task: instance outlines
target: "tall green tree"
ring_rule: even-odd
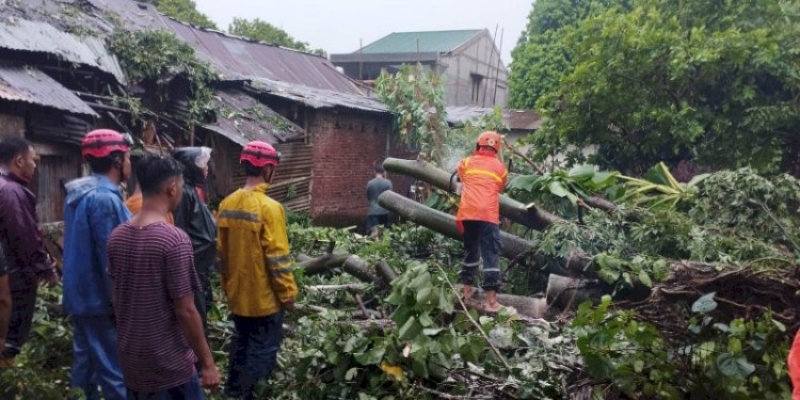
[[[325,52],[320,49],[311,49],[309,43],[300,41],[295,39],[285,31],[269,23],[258,18],[250,20],[238,17],[233,20],[228,29],[230,33],[267,43],[308,52],[324,56]]]
[[[191,0],[144,0],[144,2],[150,3],[155,5],[159,12],[196,26],[212,29],[218,29],[215,23],[206,15],[200,12],[197,8],[195,1]]]
[[[573,58],[574,68],[563,80],[558,91],[550,95],[549,122],[537,135],[536,142],[543,153],[568,143],[579,147],[599,145],[598,162],[627,171],[643,170],[659,161],[693,160],[705,165],[721,168],[752,166],[763,172],[781,170],[800,175],[800,21],[800,6],[797,2],[778,0],[729,1],[639,0],[632,12],[611,11],[585,21],[567,37],[566,43]]]
[[[536,0],[529,15],[526,30],[520,38],[512,53],[509,102],[512,107],[532,109],[536,107],[537,101],[545,95],[557,89],[562,78],[572,70],[572,57],[564,42],[565,37],[581,22],[590,16],[599,14],[613,7],[630,8],[629,0]]]

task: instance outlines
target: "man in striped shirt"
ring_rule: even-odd
[[[194,302],[194,292],[202,289],[194,269],[191,242],[184,232],[167,223],[167,214],[176,208],[182,196],[183,181],[181,165],[175,159],[159,156],[152,156],[138,162],[136,173],[143,195],[143,208],[134,218],[116,228],[108,241],[109,273],[113,284],[114,307],[118,323],[117,336],[118,351],[129,399],[204,399],[201,387],[216,388],[221,379],[204,336],[202,323]],[[198,356],[201,365],[200,380],[194,365]]]

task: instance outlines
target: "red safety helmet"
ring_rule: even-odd
[[[245,145],[240,158],[240,162],[247,161],[255,167],[260,168],[269,165],[277,166],[279,164],[281,155],[273,146],[265,142],[259,141],[253,141]]]
[[[501,142],[501,136],[497,132],[491,131],[487,131],[480,134],[478,138],[477,145],[479,148],[484,146],[493,148],[496,152],[500,152]]]
[[[82,141],[82,157],[91,156],[97,158],[102,158],[110,156],[115,151],[130,152],[131,143],[125,136],[113,130],[105,129],[100,129],[89,132]]]

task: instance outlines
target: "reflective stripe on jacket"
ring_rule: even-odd
[[[458,221],[470,220],[479,221],[484,221],[499,224],[499,196],[506,184],[508,173],[504,165],[498,160],[493,152],[479,149],[473,156],[463,159],[458,167],[457,172],[462,184],[461,198],[456,219]]]
[[[286,229],[285,212],[281,204],[266,195],[268,184],[262,184],[253,189],[240,189],[223,200],[219,207],[217,243],[221,262],[222,285],[227,297],[230,310],[234,315],[248,317],[262,317],[274,314],[281,310],[281,305],[294,299],[297,294],[297,287],[290,266],[289,245]]]

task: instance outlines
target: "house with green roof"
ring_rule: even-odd
[[[440,74],[446,84],[446,106],[504,107],[507,101],[508,89],[508,71],[500,57],[500,52],[488,30],[476,30],[427,31],[421,32],[394,32],[351,53],[331,55],[331,61],[349,77],[370,84],[384,71],[394,73],[404,64],[420,64],[427,69],[434,70]]]

